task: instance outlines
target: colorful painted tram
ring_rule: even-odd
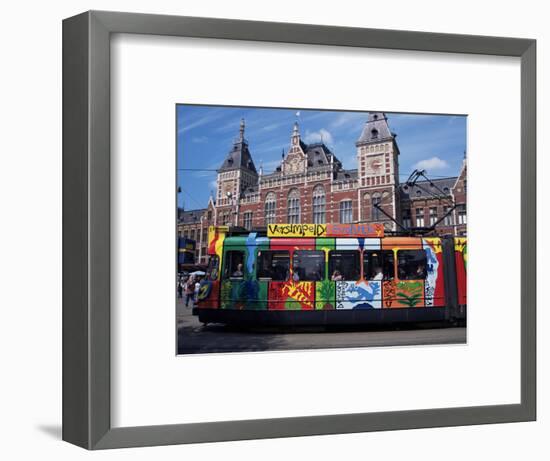
[[[201,322],[252,325],[316,325],[337,324],[344,325],[378,323],[437,321],[453,322],[466,319],[466,299],[467,239],[460,237],[410,237],[384,236],[383,226],[375,224],[316,224],[275,224],[268,226],[267,232],[233,233],[223,226],[209,228],[209,265],[205,279],[201,283],[197,306],[192,310]]]

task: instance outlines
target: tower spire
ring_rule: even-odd
[[[295,121],[293,127],[291,138],[291,145],[292,147],[296,147],[300,145],[301,141],[298,121]]]
[[[240,124],[239,135],[239,142],[243,142],[244,140],[245,122],[244,118],[241,118]]]
[[[393,140],[395,137],[390,130],[385,113],[381,112],[369,112],[368,119],[364,126],[360,136],[356,143],[357,147],[367,144],[376,143],[389,140]]]

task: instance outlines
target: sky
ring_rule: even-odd
[[[272,172],[280,165],[282,150],[288,151],[293,124],[298,121],[302,140],[307,143],[324,142],[347,169],[357,169],[355,144],[368,117],[368,111],[357,112],[313,110],[295,108],[289,109],[186,105],[180,104],[177,108],[177,150],[178,186],[182,189],[178,196],[178,205],[188,210],[206,208],[211,193],[215,197],[217,170],[221,165],[239,134],[240,119],[245,118],[245,135],[257,170],[263,165],[264,174]],[[398,135],[396,140],[400,150],[399,164],[400,179],[403,183],[414,169],[424,169],[430,178],[458,176],[466,148],[466,116],[458,115],[406,114],[386,113],[390,130]]]

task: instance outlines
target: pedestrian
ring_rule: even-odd
[[[194,303],[197,303],[198,301],[198,296],[200,288],[200,276],[196,281],[194,287]]]
[[[186,285],[185,289],[186,297],[185,306],[189,308],[189,300],[193,301],[194,291],[194,281],[193,277],[190,277],[187,282]]]
[[[178,298],[182,299],[183,297],[183,290],[184,286],[183,279],[179,278],[178,277],[177,290],[178,294]]]

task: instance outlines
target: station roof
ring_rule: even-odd
[[[450,196],[453,187],[458,177],[449,177],[447,178],[441,178],[428,181],[417,181],[416,185],[411,187],[406,185],[406,183],[401,184],[400,190],[402,199],[408,199],[412,200],[421,198],[422,199],[431,198],[435,195],[442,195],[442,194]]]

